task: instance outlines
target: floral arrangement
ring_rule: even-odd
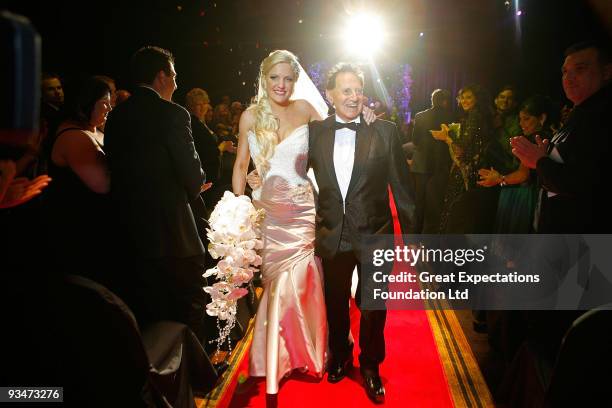
[[[454,149],[456,149],[455,143],[460,139],[461,135],[461,123],[451,123],[448,125],[443,125],[443,130],[445,127],[448,132],[448,137],[453,141],[449,146],[449,151],[452,159],[455,164],[459,169],[464,183],[464,187],[466,191],[469,189],[469,181],[470,169],[468,165],[457,157],[456,153]]]
[[[257,210],[246,195],[237,197],[227,190],[215,207],[208,221],[210,228],[206,230],[209,241],[208,249],[211,256],[215,259],[222,258],[215,267],[207,270],[203,276],[208,277],[215,276],[217,280],[212,286],[204,287],[204,291],[210,294],[212,301],[205,307],[208,315],[217,317],[217,326],[219,330],[219,337],[215,341],[218,349],[227,341],[231,350],[231,344],[229,336],[236,322],[237,300],[249,292],[243,287],[250,282],[262,261],[261,256],[256,252],[264,246],[261,239],[260,224],[265,214],[263,209]],[[221,321],[225,321],[225,325],[221,328]]]
[[[461,127],[460,123],[449,123],[451,124],[447,125],[449,130],[449,136],[454,140],[452,141],[456,141],[460,138],[461,134]]]

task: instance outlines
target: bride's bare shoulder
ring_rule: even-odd
[[[254,110],[249,108],[242,113],[239,124],[240,129],[245,129],[247,130],[252,129],[255,124],[256,120],[256,114]]]
[[[295,107],[295,111],[300,113],[299,114],[304,117],[305,123],[307,123],[314,118],[316,119],[319,116],[313,106],[307,101],[303,99],[298,99],[293,102]]]
[[[256,116],[255,112],[251,109],[246,109],[241,115],[239,123],[239,131],[240,137],[247,137],[248,132],[254,129],[256,121]]]
[[[293,104],[296,110],[307,112],[313,109],[312,105],[307,101],[303,99],[297,99],[293,101]]]

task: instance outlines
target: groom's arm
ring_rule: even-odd
[[[392,130],[389,135],[389,167],[388,171],[390,184],[397,210],[401,228],[403,234],[412,232],[414,209],[414,202],[413,193],[410,188],[409,168],[404,156],[401,146],[397,128],[394,124]]]

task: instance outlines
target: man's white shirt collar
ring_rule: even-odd
[[[335,120],[338,122],[343,123],[349,123],[353,122],[356,123],[360,123],[360,116],[358,116],[353,120],[347,122],[341,118],[336,114],[335,116]]]

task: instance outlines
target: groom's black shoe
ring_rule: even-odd
[[[340,363],[333,361],[329,363],[328,370],[328,376],[327,380],[331,383],[336,383],[340,381],[347,376],[349,372],[353,367],[352,359],[350,359]]]
[[[378,374],[374,374],[366,373],[362,372],[363,382],[364,380],[364,386],[366,393],[371,400],[375,403],[380,404],[384,402],[385,398],[385,390],[380,377]]]

